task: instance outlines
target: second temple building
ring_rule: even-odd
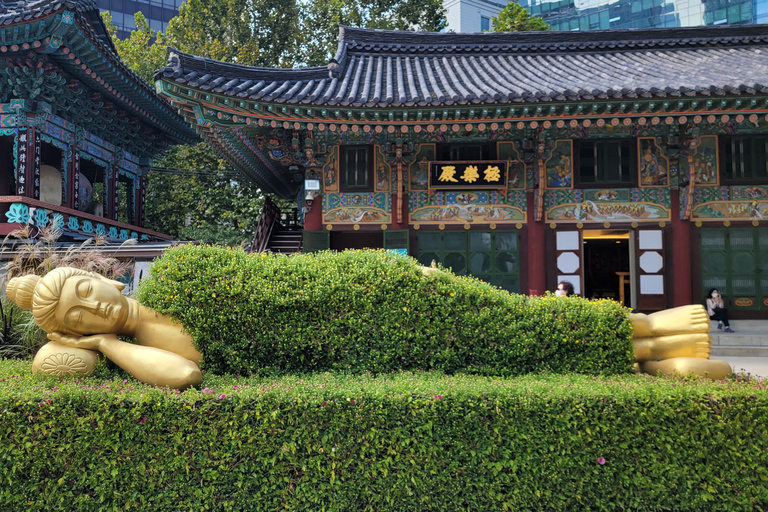
[[[427,266],[433,261],[514,292],[538,294],[555,288],[558,280],[572,281],[578,294],[591,298],[610,297],[643,311],[701,302],[708,288],[720,289],[735,317],[761,317],[768,308],[768,26],[745,26],[621,31],[455,34],[368,30],[341,27],[338,53],[324,68],[270,69],[233,65],[171,51],[168,66],[156,72],[157,87],[216,148],[269,193],[298,201],[304,212],[304,251],[371,247],[411,254]]]

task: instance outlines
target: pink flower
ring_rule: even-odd
[[[145,424],[148,418],[146,417],[142,417],[142,419],[138,422],[141,424]]]
[[[208,388],[203,388],[201,391],[204,393],[209,393],[209,394],[213,392],[214,391]]]
[[[432,398],[437,399],[441,399],[444,397],[441,395],[434,395],[434,397]]]
[[[226,394],[222,394],[217,398],[221,399],[225,399],[226,398]]]
[[[597,461],[600,465],[604,465],[606,461],[605,458],[601,457],[599,457],[598,456]]]

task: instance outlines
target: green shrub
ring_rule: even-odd
[[[178,392],[151,388],[135,381],[30,377],[27,363],[0,361],[0,511],[110,511],[114,510],[193,511],[506,511],[761,511],[768,507],[768,388],[761,382],[672,380],[636,375],[614,377],[535,375],[506,379],[432,373],[342,376],[315,374],[306,377],[246,378],[204,376],[203,389]]]
[[[611,374],[631,372],[633,357],[628,310],[613,301],[591,302],[580,298],[530,297],[508,293],[476,279],[459,277],[442,270],[426,277],[415,260],[377,251],[325,252],[290,256],[272,255],[250,256],[238,249],[207,246],[183,246],[168,250],[154,265],[148,278],[142,282],[137,297],[142,303],[180,321],[191,334],[204,358],[204,369],[220,374],[293,373],[321,370],[386,372],[396,370],[438,370],[448,373],[463,372],[491,375],[517,375],[532,372]]]

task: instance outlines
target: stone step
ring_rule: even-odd
[[[712,358],[733,356],[738,357],[768,357],[768,320],[731,320],[731,326],[735,333],[727,333],[717,329],[717,322],[713,321],[710,333],[712,337]]]
[[[719,347],[713,346],[710,358],[715,359],[732,356],[739,357],[755,357],[768,358],[768,347],[751,347],[747,346],[733,347]]]

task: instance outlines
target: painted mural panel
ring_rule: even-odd
[[[669,185],[670,164],[668,158],[664,155],[662,150],[655,137],[640,137],[638,140],[638,168],[640,172],[640,185],[651,187],[655,186],[664,187]]]
[[[719,182],[718,155],[717,135],[706,135],[700,137],[700,141],[692,156],[690,166],[687,158],[681,157],[679,162],[680,168],[680,177],[687,176],[690,168],[690,174],[697,185],[705,185],[717,186]]]
[[[573,144],[572,140],[557,140],[551,154],[550,158],[546,160],[545,166],[546,172],[547,188],[571,188],[573,183],[573,169],[572,162]]]
[[[329,193],[323,195],[323,223],[342,224],[360,224],[371,223],[378,224],[391,222],[391,195],[387,193]]]
[[[763,220],[768,219],[768,187],[762,186],[735,186],[729,187],[720,186],[716,187],[708,187],[696,188],[694,192],[694,206],[692,212],[692,218],[702,220]]]
[[[375,192],[390,192],[390,179],[392,175],[392,170],[380,145],[375,145],[374,148],[375,176]]]
[[[546,191],[545,202],[545,221],[550,222],[597,222],[658,221],[671,219],[671,201],[668,189],[658,188],[633,188],[631,189],[616,189],[554,190]]]
[[[436,156],[436,144],[419,144],[419,147],[409,168],[409,187],[411,191],[427,190],[429,185],[429,162],[435,160]]]
[[[325,192],[337,192],[339,189],[339,146],[333,146],[328,155],[326,163],[323,168],[323,186]]]
[[[499,159],[507,161],[508,177],[508,189],[512,190],[525,188],[525,166],[522,157],[516,148],[514,142],[499,142],[497,145],[497,154]]]
[[[412,192],[409,197],[410,205],[410,223],[415,224],[430,224],[480,222],[485,223],[514,223],[526,221],[527,196],[524,190],[452,191]]]

